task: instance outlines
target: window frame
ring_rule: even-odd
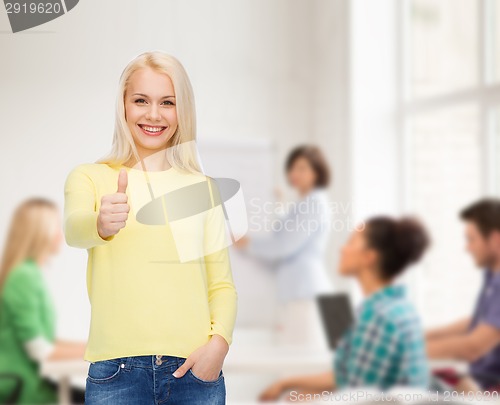
[[[404,212],[414,212],[415,207],[412,201],[412,168],[410,163],[412,136],[410,128],[413,119],[429,112],[434,112],[459,105],[476,105],[479,110],[479,135],[482,142],[480,153],[482,183],[480,187],[483,195],[500,195],[500,157],[495,155],[500,141],[500,77],[494,78],[494,54],[496,29],[500,29],[494,25],[500,23],[495,21],[496,7],[500,7],[500,0],[476,0],[478,4],[478,37],[479,43],[477,47],[478,75],[477,85],[438,95],[420,98],[412,98],[410,90],[411,80],[410,60],[411,50],[411,10],[412,0],[401,0],[396,3],[397,10],[396,29],[398,33],[396,41],[397,83],[396,106],[396,128],[398,135],[398,150],[400,174],[398,178],[399,200],[398,204]],[[418,308],[422,308],[423,298],[423,275],[418,270],[405,277],[409,287],[410,296],[415,302]]]

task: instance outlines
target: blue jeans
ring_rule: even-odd
[[[85,405],[156,405],[161,404],[192,405],[220,405],[226,403],[226,391],[224,377],[222,369],[217,380],[211,381],[203,380],[194,374],[190,369],[180,378],[173,377],[172,373],[185,362],[185,358],[163,355],[147,355],[116,358],[90,363],[86,382]]]

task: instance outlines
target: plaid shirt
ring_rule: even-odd
[[[375,387],[382,390],[389,389],[394,386],[410,386],[427,389],[430,382],[430,376],[425,349],[425,341],[419,318],[411,303],[405,299],[405,289],[401,286],[388,286],[368,297],[362,304],[357,313],[357,321],[345,333],[340,341],[336,350],[334,363],[336,384],[339,389],[350,387]]]

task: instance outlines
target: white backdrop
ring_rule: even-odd
[[[0,115],[2,126],[0,137],[0,179],[3,184],[0,215],[0,247],[14,207],[27,196],[43,194],[63,206],[63,184],[68,173],[76,164],[93,162],[108,151],[111,144],[114,119],[114,106],[119,75],[127,63],[138,54],[148,50],[161,49],[175,55],[184,65],[192,81],[197,106],[198,138],[200,142],[221,138],[244,142],[247,138],[267,140],[276,145],[274,161],[268,162],[270,178],[283,185],[283,160],[291,148],[301,142],[315,142],[321,145],[337,172],[336,198],[347,198],[347,153],[344,121],[345,91],[343,47],[344,2],[285,0],[154,1],[150,0],[84,0],[65,16],[28,31],[11,34],[6,13],[0,13]],[[85,285],[86,252],[64,246],[60,255],[47,267],[49,284],[54,293],[59,316],[58,335],[68,338],[86,338],[90,314]],[[334,259],[337,248],[331,250]],[[332,243],[339,244],[339,236]]]

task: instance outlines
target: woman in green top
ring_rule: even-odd
[[[41,360],[71,359],[82,358],[85,348],[85,343],[61,341],[55,340],[56,318],[54,305],[41,271],[41,266],[53,255],[58,253],[63,237],[59,211],[54,203],[43,198],[29,198],[15,210],[7,237],[0,267],[0,403],[12,403],[17,396],[16,403],[31,404],[53,404],[57,402],[57,385],[39,375],[39,364]],[[84,391],[73,387],[72,403],[84,403]]]

